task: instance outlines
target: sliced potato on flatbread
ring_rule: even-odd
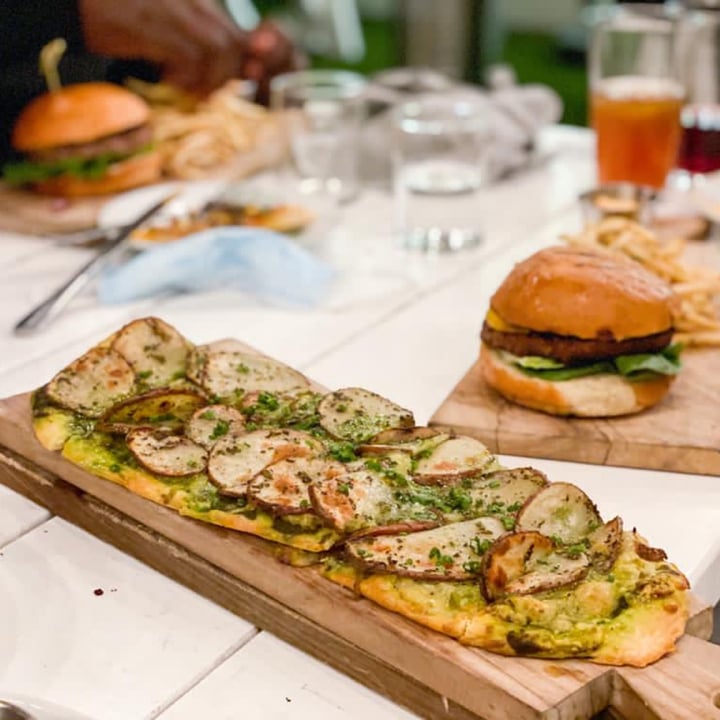
[[[108,432],[126,433],[135,428],[144,427],[159,430],[172,431],[181,429],[196,411],[206,404],[207,400],[201,392],[186,389],[156,388],[145,393],[128,398],[114,405],[105,412],[98,421],[98,429]]]
[[[307,433],[284,429],[272,430],[264,429],[236,436],[228,436],[218,441],[211,450],[208,465],[209,477],[222,493],[233,496],[244,497],[247,493],[249,483],[253,478],[271,465],[287,458],[310,457],[322,453],[324,449],[323,444]]]
[[[181,477],[203,472],[207,464],[207,452],[204,448],[185,437],[176,435],[168,435],[146,428],[139,428],[130,432],[127,436],[127,443],[128,447],[139,463],[148,470],[159,475],[174,477]]]
[[[310,486],[310,497],[315,511],[337,530],[346,533],[357,533],[402,523],[406,529],[422,529],[434,527],[440,523],[440,514],[431,507],[404,498],[394,485],[380,473],[366,469],[355,469],[321,483],[315,483]],[[387,532],[398,532],[392,529]]]
[[[278,515],[306,513],[312,509],[309,491],[310,483],[322,483],[346,472],[345,466],[341,463],[316,457],[291,457],[277,462],[269,466],[249,482],[247,490],[248,498],[254,503],[269,510]]]
[[[480,575],[482,557],[494,540],[505,532],[502,523],[494,517],[484,517],[408,534],[357,539],[348,541],[346,545],[348,556],[356,563],[367,569],[426,580],[468,580]]]
[[[196,410],[187,423],[185,430],[186,436],[209,450],[222,438],[229,435],[234,436],[242,434],[245,430],[245,420],[243,414],[238,410],[230,406],[219,404],[205,405]]]
[[[478,510],[486,512],[491,509],[493,513],[516,516],[526,500],[540,489],[548,485],[548,481],[544,474],[532,468],[515,468],[498,470],[473,480],[471,485],[467,492]]]
[[[460,478],[481,474],[486,469],[494,462],[495,458],[483,443],[474,438],[466,436],[458,436],[446,440],[433,449],[427,457],[423,457],[418,461],[413,475],[416,482],[423,484],[439,484],[453,482]]]
[[[611,570],[621,550],[623,538],[623,523],[619,516],[607,522],[591,533],[588,538],[588,548],[593,568],[599,572],[606,573]]]
[[[211,396],[233,400],[241,399],[244,395],[258,391],[270,393],[282,393],[310,386],[309,382],[301,373],[275,360],[262,356],[238,351],[214,350],[206,355],[200,378],[200,384]]]
[[[318,405],[321,426],[334,437],[356,443],[364,442],[385,429],[411,427],[415,424],[412,412],[373,392],[358,387],[350,387],[328,393]]]
[[[193,382],[202,386],[205,372],[205,366],[210,355],[217,352],[247,352],[247,346],[239,341],[234,339],[224,339],[205,344],[195,346],[190,352],[187,360],[186,373],[188,378]]]
[[[523,595],[541,592],[572,584],[585,577],[589,569],[590,562],[587,554],[581,553],[571,556],[560,554],[551,539],[536,531],[526,531],[507,534],[497,539],[487,551],[484,561],[484,591],[488,600],[494,600],[509,594]]]
[[[408,428],[397,428],[383,431],[357,448],[361,454],[383,454],[391,452],[401,452],[408,453],[414,456],[428,454],[439,445],[452,437],[450,433],[427,427],[410,427]]]
[[[578,487],[569,483],[557,482],[544,487],[527,500],[517,516],[517,530],[536,530],[565,544],[578,543],[603,524],[601,516],[591,499]]]
[[[135,385],[135,374],[129,363],[116,351],[105,348],[93,348],[55,375],[45,388],[47,396],[54,402],[61,406],[93,418],[98,418],[111,407],[130,394]]]
[[[112,349],[124,357],[133,369],[139,382],[148,387],[162,387],[177,379],[184,377],[188,355],[192,347],[191,343],[172,327],[158,318],[150,317],[133,321],[121,329],[114,338],[111,345]]]

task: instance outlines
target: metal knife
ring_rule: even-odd
[[[83,266],[64,284],[60,287],[19,321],[14,327],[14,334],[19,335],[28,335],[44,327],[53,319],[58,316],[71,300],[75,298],[107,261],[121,249],[132,233],[171,201],[179,195],[175,192],[169,195],[159,202],[155,204],[130,224],[124,227],[122,231],[105,246],[87,263]]]

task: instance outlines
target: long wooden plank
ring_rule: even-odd
[[[432,416],[430,423],[449,427],[479,438],[495,453],[628,467],[661,469],[690,473],[720,475],[720,383],[708,379],[720,377],[720,351],[688,351],[683,358],[684,367],[664,401],[659,405],[637,415],[610,419],[571,419],[551,416],[510,403],[483,382],[478,362],[473,365]]]
[[[29,397],[19,396],[0,402],[0,443],[11,450],[0,455],[0,480],[53,510],[137,556],[147,563],[329,662],[427,717],[507,719],[544,718],[588,718],[607,706],[612,697],[614,670],[580,661],[547,661],[502,657],[467,647],[391,613],[323,579],[311,568],[290,568],[272,560],[274,547],[271,543],[186,518],[87,473],[40,447],[29,429]],[[707,635],[711,623],[707,609],[701,611],[695,629]],[[375,674],[386,676],[388,687],[380,687]],[[413,700],[419,686],[421,700]],[[443,714],[436,712],[441,702]]]
[[[297,612],[207,562],[204,558],[190,552],[70,484],[42,470],[9,451],[0,449],[0,481],[32,500],[42,504],[55,514],[71,522],[229,610],[301,649],[421,715],[432,718],[442,715],[450,720],[475,720],[477,716],[420,684],[411,677],[394,669],[376,657],[334,635]]]

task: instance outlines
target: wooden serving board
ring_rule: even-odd
[[[693,597],[691,619],[676,653],[645,669],[611,668],[582,661],[551,661],[504,657],[467,647],[386,610],[322,578],[315,568],[294,568],[278,562],[278,546],[264,540],[187,518],[90,474],[40,446],[31,430],[29,394],[0,400],[0,482],[134,556],[163,573],[344,672],[426,718],[456,720],[564,720],[590,718],[609,708],[612,716],[646,720],[689,718],[720,720],[720,648],[704,641],[712,632],[712,610]]]
[[[447,426],[480,439],[495,453],[566,460],[607,465],[668,470],[690,473],[720,475],[720,349],[687,351],[683,356],[683,368],[662,403],[637,415],[605,419],[562,418],[531,410],[509,402],[484,383],[477,361],[432,416],[430,424]]]

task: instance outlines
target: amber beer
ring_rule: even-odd
[[[601,183],[623,181],[660,188],[676,162],[681,135],[680,114],[684,93],[681,85],[672,79],[634,76],[619,76],[602,79],[596,83],[591,93],[591,111],[592,123],[597,135],[597,155],[599,179]]]

